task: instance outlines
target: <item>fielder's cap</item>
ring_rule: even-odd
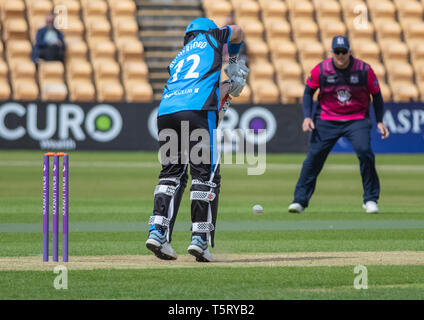
[[[217,28],[217,25],[211,20],[207,18],[197,18],[190,22],[186,29],[185,34],[186,34],[193,31],[208,31],[208,30]]]
[[[332,49],[334,52],[334,49],[339,48],[343,48],[349,51],[350,51],[350,47],[348,38],[340,35],[341,36],[335,36],[332,41]]]

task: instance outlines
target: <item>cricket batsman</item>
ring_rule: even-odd
[[[335,36],[332,41],[332,58],[325,60],[314,67],[307,80],[303,98],[303,106],[304,118],[302,129],[306,132],[311,132],[309,151],[305,160],[295,189],[293,202],[288,206],[288,211],[294,213],[301,213],[307,207],[315,189],[317,178],[330,151],[340,137],[346,137],[353,147],[359,160],[363,187],[363,207],[367,213],[375,213],[379,211],[377,203],[379,198],[380,188],[379,178],[376,171],[374,154],[371,148],[370,133],[372,126],[369,116],[369,105],[372,98],[378,129],[384,139],[389,136],[389,130],[383,123],[383,100],[378,81],[373,69],[365,62],[355,58],[351,54],[348,38],[341,36]],[[313,94],[319,89],[317,112],[312,116]]]
[[[167,67],[170,77],[165,86],[159,107],[157,121],[159,137],[162,132],[175,132],[178,136],[178,153],[170,155],[175,161],[162,162],[162,169],[159,175],[159,182],[154,191],[154,199],[153,214],[148,222],[150,226],[146,247],[160,259],[169,260],[177,259],[177,255],[171,245],[171,236],[181,200],[188,180],[188,167],[190,167],[191,180],[190,197],[191,203],[192,237],[187,251],[200,262],[214,261],[207,245],[213,247],[220,187],[220,177],[216,143],[213,132],[217,128],[219,117],[219,108],[227,97],[226,92],[220,92],[220,87],[224,87],[232,97],[237,97],[242,92],[249,69],[237,57],[244,38],[242,30],[238,25],[231,25],[220,28],[211,20],[206,18],[198,18],[189,23],[185,31],[184,46]],[[198,141],[185,141],[182,132],[187,124],[190,137],[194,130],[204,130],[209,141],[202,141],[201,156],[207,155],[207,161],[196,161],[192,159],[191,154]],[[230,57],[229,63],[224,70],[230,79],[226,82],[221,84],[222,53],[224,44],[227,44]],[[159,146],[163,147],[169,141],[159,141]]]

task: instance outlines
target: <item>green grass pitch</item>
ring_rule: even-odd
[[[158,180],[159,166],[156,153],[128,152],[70,152],[70,263],[82,257],[104,257],[121,256],[124,266],[126,257],[152,258],[149,266],[141,264],[137,268],[114,267],[86,269],[69,266],[67,290],[55,290],[53,264],[49,264],[47,269],[42,266],[42,151],[0,151],[0,299],[266,299],[424,299],[424,260],[405,263],[408,253],[422,254],[424,249],[424,155],[375,155],[381,185],[380,214],[366,214],[362,208],[362,187],[358,163],[354,155],[331,154],[318,180],[317,187],[308,209],[301,215],[290,215],[287,211],[305,154],[267,154],[267,171],[261,176],[248,176],[246,167],[237,165],[224,165],[221,170],[222,181],[215,249],[210,250],[217,257],[229,257],[224,265],[195,263],[177,264],[188,259],[186,250],[190,240],[189,183],[180,208],[172,243],[180,258],[175,263],[161,264],[144,246],[147,235],[147,221],[152,212],[153,192]],[[336,252],[348,253],[359,252],[380,252],[393,253],[393,262],[373,264],[373,260],[345,260],[331,256]],[[366,266],[368,273],[368,289],[354,289],[355,276],[354,269],[358,263]],[[281,258],[283,254],[296,256],[303,253],[326,253],[330,262],[328,266],[313,258],[302,263],[301,258]],[[19,265],[21,257],[40,262],[35,268],[23,270]],[[263,215],[254,215],[251,207],[256,204],[262,204],[264,211]],[[12,267],[7,258],[19,262]],[[255,259],[256,255],[263,255],[267,258]]]

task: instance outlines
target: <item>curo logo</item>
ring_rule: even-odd
[[[121,115],[117,109],[110,105],[106,104],[101,104],[94,107],[85,114],[84,110],[79,106],[75,104],[48,104],[45,109],[45,119],[41,119],[39,115],[39,107],[34,103],[29,103],[26,108],[20,104],[11,102],[0,105],[0,137],[7,140],[17,140],[24,137],[26,134],[33,139],[42,142],[56,137],[61,141],[68,141],[72,138],[78,141],[84,141],[87,135],[92,139],[99,142],[107,142],[116,138],[121,133],[123,122]],[[45,123],[44,128],[39,129],[40,123]],[[18,121],[8,121],[8,119],[18,119]]]
[[[257,145],[258,144],[264,144],[270,141],[275,136],[277,129],[277,122],[272,112],[265,108],[257,106],[249,108],[240,115],[234,108],[230,108],[226,111],[225,116],[220,126],[225,135],[227,133],[231,134],[231,131],[239,128],[244,135],[244,137],[248,143]],[[148,121],[148,128],[151,135],[154,139],[158,140],[157,125],[157,116],[158,108],[155,108],[150,114]],[[246,134],[249,130],[253,130],[255,133],[254,135]],[[234,139],[238,139],[235,135]]]
[[[273,114],[268,109],[261,107],[252,107],[247,110],[241,115],[239,123],[239,128],[243,130],[254,130],[257,136],[247,135],[245,137],[248,142],[252,144],[264,144],[270,141],[275,135],[277,128],[277,123],[275,118]],[[228,109],[235,112],[226,113],[225,117],[222,123],[222,128],[235,129],[239,116],[237,112],[233,109]]]

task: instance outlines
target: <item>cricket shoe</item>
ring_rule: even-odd
[[[149,234],[149,236],[146,242],[146,247],[156,255],[159,259],[166,260],[174,260],[178,258],[176,253],[166,238],[166,234],[162,230],[154,229]]]
[[[364,210],[365,208],[366,213],[378,213],[379,211],[379,209],[377,203],[374,201],[368,201],[364,204],[363,205]]]
[[[190,244],[188,248],[188,253],[196,257],[196,261],[201,262],[212,262],[213,258],[209,251],[207,241],[202,239],[200,236],[193,236]]]
[[[288,208],[288,212],[293,213],[302,213],[304,211],[304,207],[298,203],[293,203],[291,204],[290,204]]]

